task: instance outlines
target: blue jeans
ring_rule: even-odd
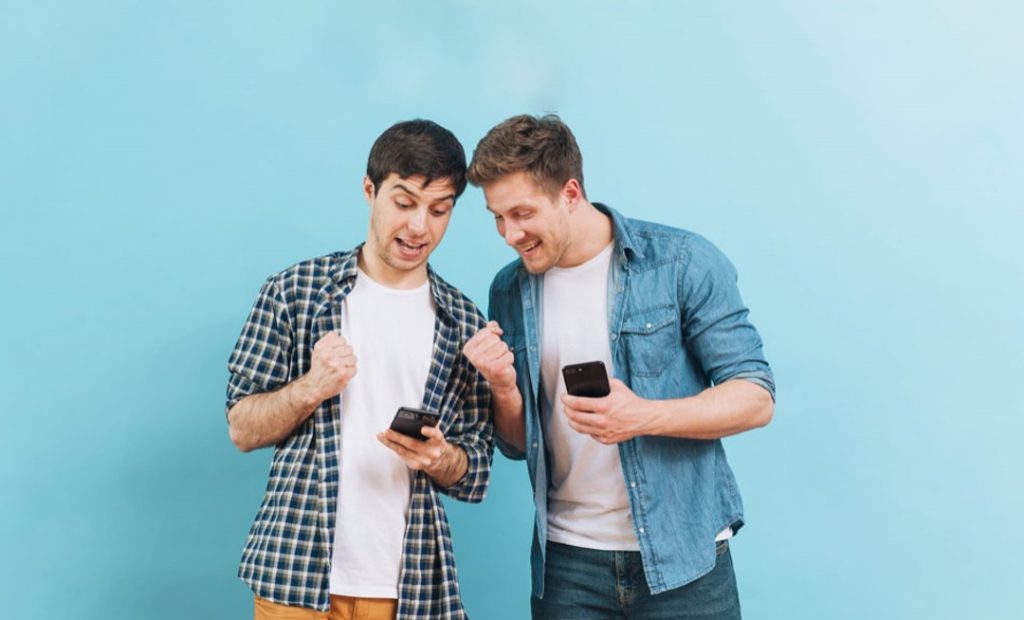
[[[532,616],[536,620],[576,620],[621,619],[654,620],[737,620],[741,618],[737,588],[728,541],[717,543],[716,564],[711,572],[684,586],[655,595],[651,595],[644,573],[639,552],[620,552],[593,550],[549,542],[546,551],[544,598],[531,597]]]

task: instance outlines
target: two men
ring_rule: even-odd
[[[290,618],[464,618],[448,526],[438,492],[472,503],[484,499],[493,451],[489,387],[461,353],[464,343],[486,323],[475,305],[430,269],[426,260],[442,238],[465,183],[465,152],[451,132],[427,120],[398,123],[383,133],[371,148],[363,188],[371,212],[366,242],[355,249],[307,260],[269,277],[264,283],[229,361],[227,406],[231,440],[243,451],[275,445],[267,490],[244,549],[239,575],[255,592],[255,619]],[[425,442],[410,438],[387,429],[399,405],[440,412],[438,428],[424,428]]]
[[[257,618],[272,618],[279,605],[318,609],[393,599],[381,616],[451,618],[463,616],[439,491],[474,502],[482,499],[491,460],[489,410],[504,454],[527,461],[536,507],[531,604],[534,618],[740,618],[740,610],[728,541],[743,524],[741,500],[719,438],[766,425],[774,412],[774,380],[737,289],[735,269],[713,245],[693,233],[632,219],[586,198],[580,152],[571,131],[556,117],[517,116],[497,125],[478,144],[467,177],[482,190],[499,232],[520,257],[494,277],[486,325],[473,305],[428,269],[425,260],[444,232],[454,202],[464,188],[463,169],[424,146],[420,135],[440,136],[451,159],[465,162],[453,137],[430,123],[415,132],[402,123],[385,132],[372,151],[364,190],[371,207],[370,235],[363,247],[300,264],[267,280],[232,357],[228,404],[232,439],[243,450],[277,443],[266,499],[250,535],[239,573],[257,594]],[[441,429],[422,444],[387,432],[380,439],[395,454],[385,472],[366,438],[385,427],[396,406],[420,400],[423,407],[442,411]],[[600,399],[568,396],[560,370],[564,365],[601,360],[611,375],[611,394]],[[422,291],[429,284],[434,315],[425,312]],[[435,315],[432,351],[423,335]],[[407,520],[400,499],[411,488]]]
[[[488,326],[468,341],[463,352],[491,384],[497,444],[508,457],[526,459],[534,491],[536,515],[532,561],[534,618],[740,618],[740,610],[728,542],[743,523],[741,499],[719,438],[768,424],[774,412],[774,382],[757,333],[739,296],[734,267],[711,243],[693,233],[628,218],[609,207],[588,201],[584,187],[581,155],[572,132],[556,117],[516,116],[496,126],[478,143],[467,177],[482,189],[501,236],[520,256],[496,275],[490,290]],[[566,395],[562,366],[602,360],[612,377],[610,394],[600,399]]]

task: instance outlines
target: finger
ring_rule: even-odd
[[[503,330],[499,324],[495,321],[489,321],[487,325],[487,329],[498,336],[503,335]]]
[[[596,425],[585,419],[589,414],[582,414],[583,417],[577,417],[572,424],[572,427],[578,432],[582,434],[589,435],[596,438],[604,430],[599,426]]]
[[[384,445],[393,451],[406,461],[414,458],[415,454],[399,441],[399,438],[404,436],[389,430],[377,434],[378,440]]]
[[[485,327],[476,332],[467,342],[467,344],[472,344],[475,346],[482,342],[490,339],[496,337],[494,331],[488,327]]]
[[[587,401],[593,400],[588,398],[575,396],[568,394],[562,394],[561,399],[563,406],[566,410],[571,409],[582,411],[591,411],[591,407],[587,406]]]
[[[420,433],[427,437],[428,441],[435,440],[445,441],[445,437],[441,430],[436,427],[430,426],[422,426]]]
[[[482,350],[486,348],[486,344],[494,335],[487,330],[483,329],[479,331],[467,341],[463,347],[463,354],[469,357],[474,357]]]
[[[314,346],[322,344],[326,346],[332,345],[339,341],[343,344],[345,343],[345,338],[338,333],[333,331],[330,331],[320,338]]]
[[[352,346],[348,344],[332,344],[328,350],[331,355],[341,357],[352,355],[354,354],[354,350]]]
[[[482,344],[480,354],[484,359],[493,360],[498,359],[502,355],[510,350],[508,346],[500,339],[495,337],[489,341]]]
[[[424,443],[419,440],[416,440],[397,431],[389,428],[384,429],[384,439],[394,443],[411,452],[417,452],[418,447]]]
[[[582,434],[591,434],[594,430],[590,425],[586,423],[585,419],[588,414],[584,414],[579,412],[572,412],[566,411],[567,419],[570,427],[575,431]]]

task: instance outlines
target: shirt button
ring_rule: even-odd
[[[631,482],[630,484],[631,488],[636,488],[636,484],[635,482]]]
[[[652,323],[649,322],[645,324],[646,329],[651,329],[652,327]]]
[[[644,534],[645,532],[645,528],[642,527],[638,529],[640,534]]]
[[[617,334],[613,333],[610,336],[611,340],[613,340],[613,341],[617,339]]]
[[[531,445],[531,447],[535,449],[539,447],[537,446],[540,445],[536,442],[533,442]]]

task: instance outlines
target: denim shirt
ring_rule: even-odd
[[[613,364],[612,375],[626,383],[637,395],[649,399],[673,399],[696,395],[708,387],[733,379],[743,379],[764,387],[774,398],[774,379],[763,354],[760,336],[748,319],[736,283],[736,269],[718,249],[700,235],[658,224],[630,219],[596,202],[594,206],[611,218],[614,231],[614,248],[608,283],[608,335]],[[710,571],[715,565],[715,536],[728,526],[738,529],[743,523],[741,498],[721,441],[642,436],[618,444],[635,531],[650,592],[657,594],[692,582]],[[531,557],[534,595],[543,597],[550,454],[544,444],[541,410],[541,343],[543,274],[533,275],[517,260],[499,271],[490,288],[489,315],[502,326],[506,343],[514,353],[518,387],[523,397],[525,420],[525,454],[499,440],[498,446],[507,457],[526,460],[536,507],[534,540]]]

